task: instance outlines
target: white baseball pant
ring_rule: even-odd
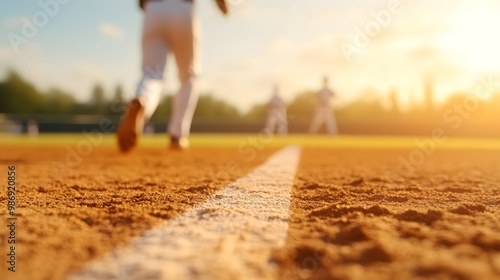
[[[332,109],[327,106],[319,106],[316,110],[316,112],[313,120],[311,124],[310,131],[312,133],[317,133],[321,127],[322,124],[325,123],[328,134],[333,135],[338,133],[338,131],[335,117],[332,112],[331,110]]]
[[[278,109],[271,109],[268,113],[268,114],[265,126],[264,131],[269,134],[273,134],[275,132],[280,135],[287,134],[288,132],[288,126],[286,110]]]
[[[137,88],[136,94],[143,102],[145,119],[148,120],[154,113],[160,101],[163,84],[163,78],[167,57],[171,53],[175,56],[181,87],[173,100],[171,117],[168,129],[169,134],[174,137],[185,137],[189,135],[193,116],[198,99],[195,87],[196,77],[199,72],[199,26],[194,11],[193,3],[182,0],[165,0],[161,1],[150,1],[146,3],[142,42],[143,58],[142,66],[143,76]]]

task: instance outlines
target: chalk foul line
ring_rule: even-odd
[[[101,259],[90,262],[85,268],[68,276],[68,280],[95,279],[140,280],[151,279],[276,279],[277,268],[270,260],[271,249],[283,246],[287,236],[290,211],[291,192],[300,159],[300,147],[291,146],[283,149],[274,155],[265,163],[250,173],[212,195],[209,200],[187,211],[176,218],[156,227],[139,237],[132,239],[128,245],[120,248]]]

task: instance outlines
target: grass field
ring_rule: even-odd
[[[125,155],[118,153],[113,135],[94,138],[76,135],[41,135],[35,138],[0,135],[0,177],[0,184],[7,183],[7,166],[15,165],[17,169],[17,273],[7,272],[8,263],[1,258],[0,279],[69,279],[124,279],[443,279],[500,279],[500,141],[493,139],[448,139],[438,145],[425,138],[325,136],[292,135],[270,139],[256,135],[192,135],[192,149],[185,153],[168,150],[166,135],[143,137],[138,151]],[[434,151],[411,170],[399,170],[400,159],[430,148]],[[0,215],[7,218],[7,197],[0,195]],[[101,262],[100,269],[73,274],[89,267],[89,262]],[[115,254],[135,241],[132,254]],[[0,240],[7,240],[9,233],[2,225]],[[158,235],[158,228],[162,229],[160,238],[136,239],[142,236]],[[10,251],[5,241],[0,247],[1,256]],[[292,178],[290,185],[281,183],[284,175]],[[85,154],[76,153],[86,143]],[[291,150],[282,147],[300,145]],[[267,237],[266,232],[279,232]]]
[[[228,147],[238,147],[242,145],[253,145],[271,147],[281,147],[289,145],[299,145],[304,147],[323,148],[375,148],[386,149],[390,148],[401,149],[410,149],[418,147],[415,141],[433,141],[429,138],[425,137],[393,137],[371,136],[340,136],[336,137],[326,136],[318,136],[302,134],[283,136],[268,136],[256,134],[195,134],[191,136],[191,145],[194,147],[214,147],[219,148]],[[0,145],[17,146],[56,146],[75,145],[82,141],[86,141],[90,139],[83,134],[42,134],[37,137],[19,136],[13,136],[9,134],[0,135]],[[441,143],[435,143],[436,148],[449,149],[469,149],[492,150],[500,150],[500,139],[466,138],[450,138]],[[167,138],[163,133],[141,138],[140,147],[165,147],[167,144]],[[115,136],[111,134],[101,134],[94,137],[100,146],[116,146],[116,141]]]

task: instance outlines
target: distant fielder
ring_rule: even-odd
[[[279,90],[277,86],[274,89],[273,96],[269,102],[268,109],[268,113],[265,127],[264,131],[268,134],[272,134],[276,131],[276,134],[287,134],[288,130],[287,114],[286,105],[285,103],[279,94]]]
[[[118,142],[121,150],[125,153],[136,146],[138,138],[143,132],[145,122],[150,119],[159,104],[162,90],[164,70],[168,54],[172,53],[175,58],[178,70],[181,87],[173,101],[172,110],[168,131],[170,135],[170,144],[173,149],[183,149],[189,146],[188,138],[194,112],[198,99],[196,92],[196,77],[199,72],[199,30],[198,21],[194,11],[194,0],[140,0],[140,5],[145,14],[142,42],[142,52],[143,62],[142,67],[143,75],[136,92],[136,98],[131,101],[124,119],[117,131]],[[228,14],[228,9],[225,0],[215,0],[223,14]]]
[[[337,134],[338,132],[336,120],[330,105],[330,101],[334,94],[329,88],[328,82],[328,78],[324,77],[324,83],[323,87],[317,94],[317,105],[315,115],[311,124],[310,129],[310,133],[318,133],[323,123],[325,123],[328,134],[333,135]]]

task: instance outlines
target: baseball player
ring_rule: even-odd
[[[310,133],[318,133],[321,126],[325,123],[328,134],[333,135],[338,133],[336,121],[330,106],[330,100],[335,94],[329,89],[328,84],[328,78],[324,77],[324,83],[323,87],[317,94],[317,105],[315,115],[311,124],[310,129]]]
[[[138,139],[143,132],[144,124],[154,113],[160,101],[163,81],[163,75],[167,57],[170,53],[174,55],[178,70],[181,87],[173,100],[171,117],[168,129],[171,148],[178,149],[186,149],[189,145],[188,138],[194,112],[198,99],[196,91],[196,77],[199,72],[199,25],[194,9],[194,0],[140,0],[139,3],[145,14],[142,41],[143,75],[137,88],[136,97],[129,104],[128,109],[122,122],[117,131],[118,142],[121,150],[125,152],[135,147]],[[225,0],[215,0],[222,13],[226,15],[229,11]]]
[[[286,105],[285,103],[279,94],[279,90],[277,86],[275,86],[273,95],[269,102],[268,107],[268,111],[266,123],[264,130],[264,132],[268,134],[273,134],[276,130],[276,133],[282,135],[287,134],[288,130],[287,116]]]

